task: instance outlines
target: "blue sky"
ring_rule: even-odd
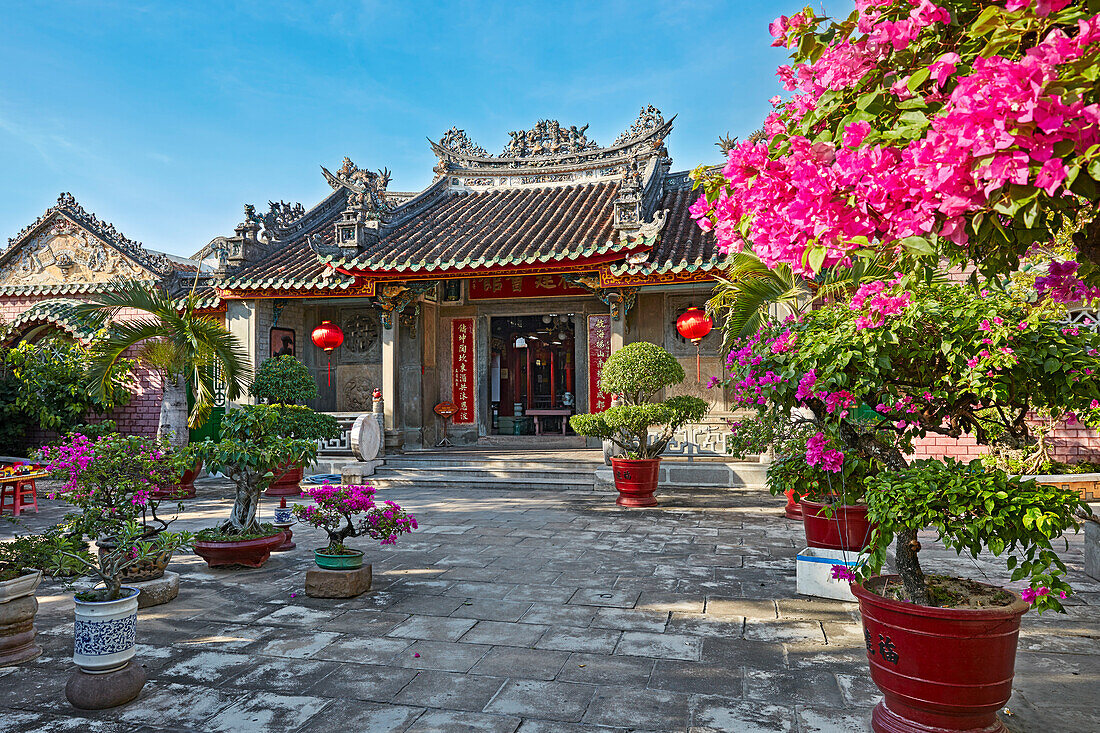
[[[248,201],[265,210],[268,199],[300,200],[308,209],[330,191],[317,166],[337,167],[345,154],[362,167],[388,167],[393,173],[392,190],[419,190],[430,183],[434,158],[427,143],[455,124],[492,153],[502,150],[510,130],[528,129],[539,118],[555,118],[566,124],[590,124],[589,138],[608,145],[650,102],[677,120],[668,144],[677,170],[718,161],[717,136],[726,133],[743,136],[758,128],[778,87],[773,71],[786,55],[771,46],[766,24],[778,14],[797,12],[799,2],[574,2],[535,3],[311,2],[21,2],[1,1],[5,41],[0,48],[0,233],[9,238],[54,202],[59,191],[71,191],[85,207],[149,247],[187,256],[218,234],[230,234]]]

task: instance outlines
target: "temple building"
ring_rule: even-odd
[[[191,258],[213,273],[209,283],[225,308],[226,323],[257,363],[274,354],[291,353],[314,370],[321,395],[314,408],[351,416],[370,409],[373,389],[383,391],[388,441],[394,446],[433,447],[443,438],[444,419],[434,410],[441,403],[453,403],[447,436],[455,444],[508,443],[506,436],[540,434],[548,444],[561,443],[569,414],[605,408],[612,398],[598,390],[598,367],[610,352],[630,341],[647,340],[664,346],[682,360],[690,377],[680,389],[709,398],[717,410],[712,424],[695,429],[720,451],[724,397],[704,385],[718,371],[720,335],[715,331],[700,344],[702,368],[697,371],[696,346],[678,336],[674,321],[684,310],[707,300],[722,260],[712,236],[699,231],[687,213],[695,197],[687,171],[675,172],[665,144],[674,122],[650,106],[609,146],[587,139],[587,129],[544,119],[529,130],[512,132],[502,153],[494,156],[454,127],[430,146],[438,159],[433,183],[419,193],[389,192],[390,172],[365,170],[346,158],[336,170],[320,169],[333,192],[313,207],[272,201],[266,214],[249,205],[234,235],[216,238]],[[310,342],[311,331],[326,320],[344,332],[343,345],[325,354]]]

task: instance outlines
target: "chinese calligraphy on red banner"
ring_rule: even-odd
[[[453,418],[454,424],[475,422],[474,398],[474,320],[470,318],[459,318],[452,321],[452,359],[453,389],[452,401],[459,407]]]
[[[598,386],[603,363],[611,353],[611,314],[589,315],[588,316],[589,390],[590,411],[594,413],[604,411],[610,406],[611,395],[601,392]]]

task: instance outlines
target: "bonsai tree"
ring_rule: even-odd
[[[128,281],[98,296],[94,302],[76,307],[75,313],[103,322],[110,320],[105,337],[93,345],[89,371],[94,394],[103,396],[108,388],[110,375],[125,354],[136,351],[139,360],[163,374],[163,393],[157,436],[168,438],[176,447],[189,443],[189,428],[200,427],[209,416],[214,405],[219,384],[224,385],[226,401],[237,400],[244,391],[249,374],[248,357],[237,340],[219,321],[198,312],[198,299],[193,291],[178,301],[162,290],[142,282]],[[143,313],[139,318],[118,320],[123,310]],[[194,396],[193,406],[188,410],[188,386]]]
[[[278,414],[277,429],[282,436],[320,441],[339,437],[338,421],[330,415],[319,413],[301,404],[318,396],[317,386],[309,370],[292,356],[285,355],[269,358],[262,363],[249,389],[253,396],[275,406],[274,410]]]
[[[613,407],[599,413],[575,415],[570,418],[570,425],[576,433],[611,441],[627,457],[637,459],[655,458],[660,456],[677,429],[686,423],[702,419],[710,409],[707,401],[691,396],[674,396],[662,402],[650,402],[661,389],[684,382],[685,373],[678,361],[664,349],[649,342],[638,342],[626,346],[612,354],[605,362],[600,377],[600,388],[603,392],[620,395],[625,404]],[[649,428],[663,425],[662,429],[654,438],[649,435]]]
[[[145,527],[135,521],[115,521],[105,522],[97,517],[93,520],[108,531],[115,541],[112,547],[103,550],[97,555],[73,550],[67,531],[61,531],[51,537],[50,546],[53,561],[52,566],[57,575],[75,571],[79,575],[97,578],[105,587],[77,593],[77,598],[86,601],[105,601],[116,600],[121,597],[122,577],[127,570],[191,545],[193,538],[189,532],[160,532],[150,539]]]
[[[936,500],[913,489],[909,461],[914,439],[929,435],[972,436],[984,445],[996,440],[1024,446],[1035,440],[1029,416],[1039,409],[1059,417],[1072,413],[1086,425],[1100,425],[1100,382],[1093,375],[1100,350],[1100,335],[1041,318],[1035,306],[1009,293],[990,290],[978,292],[966,285],[910,285],[902,278],[863,284],[850,302],[828,305],[789,322],[769,324],[729,354],[729,386],[737,399],[763,416],[774,410],[813,433],[803,460],[839,475],[851,454],[873,468],[865,486],[871,519],[897,531],[897,567],[909,599],[925,606],[935,602],[918,560],[919,505]],[[966,532],[997,554],[1013,549],[1027,557],[1033,547],[1039,552],[1027,572],[1034,589],[1062,587],[1053,581],[1061,567],[1043,547],[1060,529],[1077,501],[1066,502],[1067,494],[1022,485],[1032,498],[985,502],[1007,478],[995,471],[989,475],[953,483],[959,493],[951,498],[957,511],[940,513],[940,522],[958,522],[953,532]],[[893,498],[921,499],[917,505],[895,505],[872,497],[876,487],[891,487]],[[1042,607],[1060,608],[1059,597],[1041,596]],[[978,527],[998,524],[1000,537]],[[1028,531],[1013,535],[1007,527],[1027,527]]]
[[[56,445],[40,448],[40,458],[53,478],[63,483],[49,498],[61,498],[82,511],[67,518],[69,529],[96,539],[113,539],[110,534],[122,522],[138,522],[149,537],[166,529],[173,520],[166,520],[156,514],[160,503],[152,498],[157,492],[169,491],[181,471],[186,458],[181,451],[173,449],[165,439],[156,440],[113,433],[94,439],[80,433],[72,433]]]
[[[294,514],[303,521],[325,531],[329,539],[328,547],[318,551],[328,555],[347,555],[360,553],[345,546],[345,541],[350,537],[368,536],[379,541],[382,545],[395,544],[399,533],[409,533],[418,526],[415,518],[392,501],[384,501],[380,507],[374,500],[376,489],[370,486],[327,484],[312,488],[307,492],[316,504],[305,506],[296,503],[293,509]]]
[[[207,441],[190,445],[191,456],[204,461],[211,470],[223,473],[233,481],[236,487],[234,504],[230,517],[211,531],[200,532],[200,538],[212,538],[222,535],[229,537],[265,533],[256,516],[261,494],[285,465],[311,462],[316,456],[317,444],[314,440],[284,437],[279,424],[280,414],[276,406],[266,405],[245,405],[226,414],[221,423],[219,442]]]
[[[269,358],[262,362],[249,389],[251,395],[268,403],[289,405],[294,404],[302,404],[319,396],[316,383],[308,369],[292,356],[284,355]]]

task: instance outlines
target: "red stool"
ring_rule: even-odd
[[[0,488],[0,514],[3,514],[4,510],[10,508],[13,516],[17,516],[23,511],[33,508],[34,512],[38,513],[35,479],[25,479],[14,482],[3,484]]]

